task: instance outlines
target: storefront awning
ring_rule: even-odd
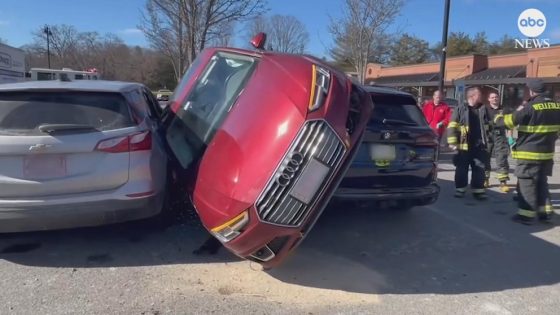
[[[526,66],[511,66],[509,67],[503,67],[489,68],[467,76],[460,79],[464,81],[466,85],[498,84],[505,84],[510,83],[525,82],[526,72]]]
[[[438,86],[439,82],[439,73],[435,72],[430,73],[425,73],[405,75],[392,76],[388,76],[370,79],[366,79],[366,84],[384,85],[385,86],[401,87],[434,86]]]

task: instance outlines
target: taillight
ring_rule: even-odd
[[[145,131],[140,133],[129,136],[130,149],[131,153],[132,151],[136,151],[151,150],[152,146],[152,139],[151,132],[149,131]]]
[[[95,150],[110,153],[120,153],[137,151],[150,150],[152,146],[152,137],[150,131],[143,131],[145,132],[136,133],[126,136],[122,136],[108,139],[100,141],[96,146]]]

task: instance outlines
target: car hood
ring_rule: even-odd
[[[306,119],[311,83],[311,63],[304,59],[280,60],[284,66],[280,66],[278,58],[270,58],[264,56],[260,61],[258,67],[242,92],[222,125],[205,151],[198,169],[193,196],[193,202],[206,228],[212,228],[253,205],[269,179],[273,174]],[[288,55],[279,58],[290,58]]]

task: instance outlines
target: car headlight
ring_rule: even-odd
[[[234,239],[241,234],[242,230],[247,224],[249,221],[248,211],[244,211],[244,212],[230,220],[219,226],[211,229],[211,233],[222,242],[228,242]]]
[[[309,103],[308,108],[310,112],[314,111],[320,108],[324,103],[328,94],[331,79],[331,75],[329,71],[319,66],[313,65],[312,68],[313,77],[312,78],[311,91]]]

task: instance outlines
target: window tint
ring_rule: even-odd
[[[128,106],[124,98],[120,94],[114,93],[72,92],[51,91],[49,92],[6,92],[0,93],[0,134],[18,135],[25,134],[40,134],[38,127],[45,124],[73,124],[90,126],[100,131],[118,129],[133,126]]]
[[[83,80],[84,78],[83,74],[76,74],[75,77],[76,80]]]
[[[391,120],[402,121],[419,126],[427,126],[427,123],[423,114],[417,105],[415,100],[410,97],[395,95],[378,95],[380,94],[371,96],[374,103],[374,109],[371,123],[381,124],[384,119]]]

